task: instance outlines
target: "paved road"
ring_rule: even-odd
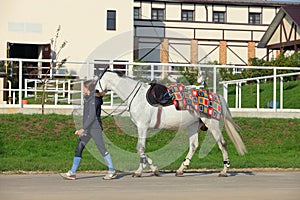
[[[162,199],[182,200],[195,199],[208,199],[253,200],[300,200],[300,172],[253,172],[239,172],[237,173],[231,172],[230,177],[225,178],[217,177],[218,173],[201,172],[203,173],[186,173],[184,177],[175,177],[173,173],[162,173],[160,177],[155,177],[148,173],[144,174],[142,178],[132,178],[130,174],[120,174],[118,179],[108,181],[102,180],[103,174],[79,174],[77,181],[64,180],[56,174],[18,175],[0,175],[0,199],[7,200],[39,200],[70,199],[74,200],[81,199],[99,199],[146,200],[153,199],[157,200]]]

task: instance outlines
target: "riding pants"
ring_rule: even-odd
[[[91,129],[87,131],[85,131],[85,134],[80,137],[77,144],[75,152],[75,157],[82,157],[82,154],[83,150],[87,144],[90,140],[92,138],[93,138],[98,149],[102,155],[103,157],[107,154],[107,150],[105,147],[103,140],[102,134],[102,130],[100,129]]]

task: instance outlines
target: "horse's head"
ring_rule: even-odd
[[[106,92],[107,90],[111,90],[112,85],[115,85],[117,78],[117,77],[121,77],[124,75],[116,71],[110,71],[109,68],[110,67],[106,67],[102,73],[100,74],[95,83],[97,91],[98,89],[100,93],[101,92]]]
[[[96,80],[95,83],[95,88],[100,92],[106,92],[108,90],[107,83],[105,76],[106,72],[108,71],[109,67],[106,67],[104,70],[99,76]]]

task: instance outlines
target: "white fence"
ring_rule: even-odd
[[[232,84],[236,84],[236,109],[242,109],[241,102],[241,86],[244,82],[256,80],[257,84],[257,110],[260,109],[259,105],[260,97],[259,90],[261,79],[273,79],[273,95],[272,99],[274,112],[277,112],[276,85],[279,77],[280,85],[280,109],[283,109],[283,81],[282,77],[296,75],[300,75],[300,67],[287,67],[245,66],[217,65],[189,64],[159,63],[146,63],[124,62],[103,62],[97,61],[93,62],[83,61],[66,61],[66,71],[64,74],[60,73],[53,73],[54,70],[47,67],[43,67],[43,63],[51,64],[51,60],[21,59],[0,59],[5,65],[6,74],[18,80],[17,87],[13,88],[12,81],[6,79],[8,87],[0,87],[0,93],[7,92],[9,96],[5,103],[0,101],[0,107],[4,107],[17,106],[22,107],[22,98],[38,98],[40,92],[42,92],[41,85],[41,81],[45,76],[48,77],[45,91],[47,94],[47,100],[51,101],[56,107],[67,105],[81,104],[83,99],[82,92],[82,84],[84,79],[93,79],[94,73],[98,73],[97,68],[106,66],[110,66],[110,70],[116,70],[121,71],[128,76],[144,79],[149,82],[154,79],[159,80],[169,79],[174,80],[181,76],[179,69],[181,67],[189,67],[195,69],[199,69],[195,73],[210,84],[212,91],[220,93],[219,89],[223,90],[223,95],[227,100],[228,92],[228,85]],[[220,68],[249,69],[273,69],[273,75],[271,76],[222,82],[218,74]],[[39,71],[35,79],[24,78],[23,68],[24,64],[30,62],[37,63]],[[295,71],[294,73],[277,75],[277,70],[291,70]],[[111,92],[110,105],[113,106],[117,104],[114,101],[115,95]],[[8,63],[13,67],[12,72],[8,71]],[[43,70],[49,70],[48,74],[43,74]],[[116,68],[122,66],[122,68]]]
[[[250,81],[256,81],[257,90],[256,88],[257,93],[256,97],[257,101],[256,103],[257,107],[255,108],[260,109],[260,86],[261,80],[274,79],[274,76],[262,76],[264,77],[259,77],[253,78],[234,80],[220,82],[224,85],[223,95],[227,102],[228,92],[228,85],[236,85],[236,93],[235,108],[240,109],[243,107],[241,106],[242,100],[242,94],[241,96],[242,90],[242,84],[245,84]],[[276,75],[275,82],[274,80],[273,94],[273,98],[271,107],[276,111],[277,107],[278,107],[277,102],[278,102],[276,98],[276,78],[279,78],[280,86],[280,101],[279,99],[280,104],[279,108],[283,110],[283,97],[284,93],[283,86],[284,82],[283,77],[288,77],[293,76],[300,75],[300,72],[294,72],[296,73],[291,73]]]

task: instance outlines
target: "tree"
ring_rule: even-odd
[[[49,67],[46,72],[44,76],[40,78],[40,81],[42,85],[42,97],[41,101],[42,107],[42,114],[44,114],[45,96],[46,94],[45,89],[46,91],[46,86],[50,79],[54,78],[50,76],[49,75],[50,71],[54,70],[54,69],[58,70],[59,69],[66,63],[67,59],[68,58],[65,58],[58,62],[59,56],[63,48],[65,48],[67,41],[62,42],[62,44],[57,48],[57,41],[59,37],[60,29],[61,31],[61,26],[59,25],[56,31],[56,34],[54,38],[51,38],[51,49],[52,49],[51,54],[51,62]],[[52,48],[53,47],[53,50]]]

